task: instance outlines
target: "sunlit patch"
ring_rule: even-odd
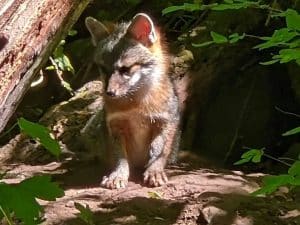
[[[285,213],[286,214],[279,217],[279,218],[284,219],[288,219],[295,218],[300,216],[300,210],[296,209],[292,210],[291,210]]]

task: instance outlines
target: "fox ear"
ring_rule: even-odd
[[[96,46],[100,40],[101,40],[108,36],[109,34],[108,30],[104,24],[103,24],[99,21],[92,17],[87,17],[85,20],[85,24],[90,33],[92,37],[92,42],[94,46]]]
[[[131,36],[133,38],[144,45],[148,47],[155,43],[157,39],[157,37],[155,29],[153,22],[150,17],[147,14],[141,13],[135,15],[127,31]]]

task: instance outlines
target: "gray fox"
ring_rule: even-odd
[[[144,169],[143,177],[145,183],[151,186],[159,186],[165,184],[168,180],[164,170],[171,157],[171,152],[176,151],[178,144],[180,115],[179,98],[174,84],[169,73],[169,56],[159,31],[148,14],[138,13],[129,23],[121,23],[113,27],[108,27],[90,16],[86,18],[85,23],[91,35],[93,44],[96,48],[94,58],[95,62],[106,79],[104,94],[104,100],[105,118],[109,143],[108,149],[115,157],[116,167],[110,175],[103,177],[101,185],[107,188],[114,189],[123,188],[127,186],[130,171],[140,167]]]

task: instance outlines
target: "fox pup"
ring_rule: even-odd
[[[170,159],[171,152],[176,150],[178,143],[180,113],[178,97],[172,80],[169,75],[169,68],[168,54],[165,49],[160,33],[149,16],[143,13],[139,13],[128,23],[122,23],[112,28],[107,27],[92,17],[86,18],[85,23],[91,35],[93,44],[96,48],[94,59],[100,70],[106,77],[104,100],[105,118],[109,136],[109,149],[116,157],[116,167],[110,175],[103,177],[101,185],[107,188],[114,189],[123,188],[127,185],[130,171],[139,168],[145,169],[143,176],[144,182],[151,186],[159,186],[164,184],[169,180],[163,170]]]

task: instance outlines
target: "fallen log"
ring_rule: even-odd
[[[82,12],[91,0],[0,0],[0,133],[4,130],[5,126],[16,109],[22,98],[30,86],[36,75],[53,51],[61,39],[66,35],[68,31],[77,20]]]

